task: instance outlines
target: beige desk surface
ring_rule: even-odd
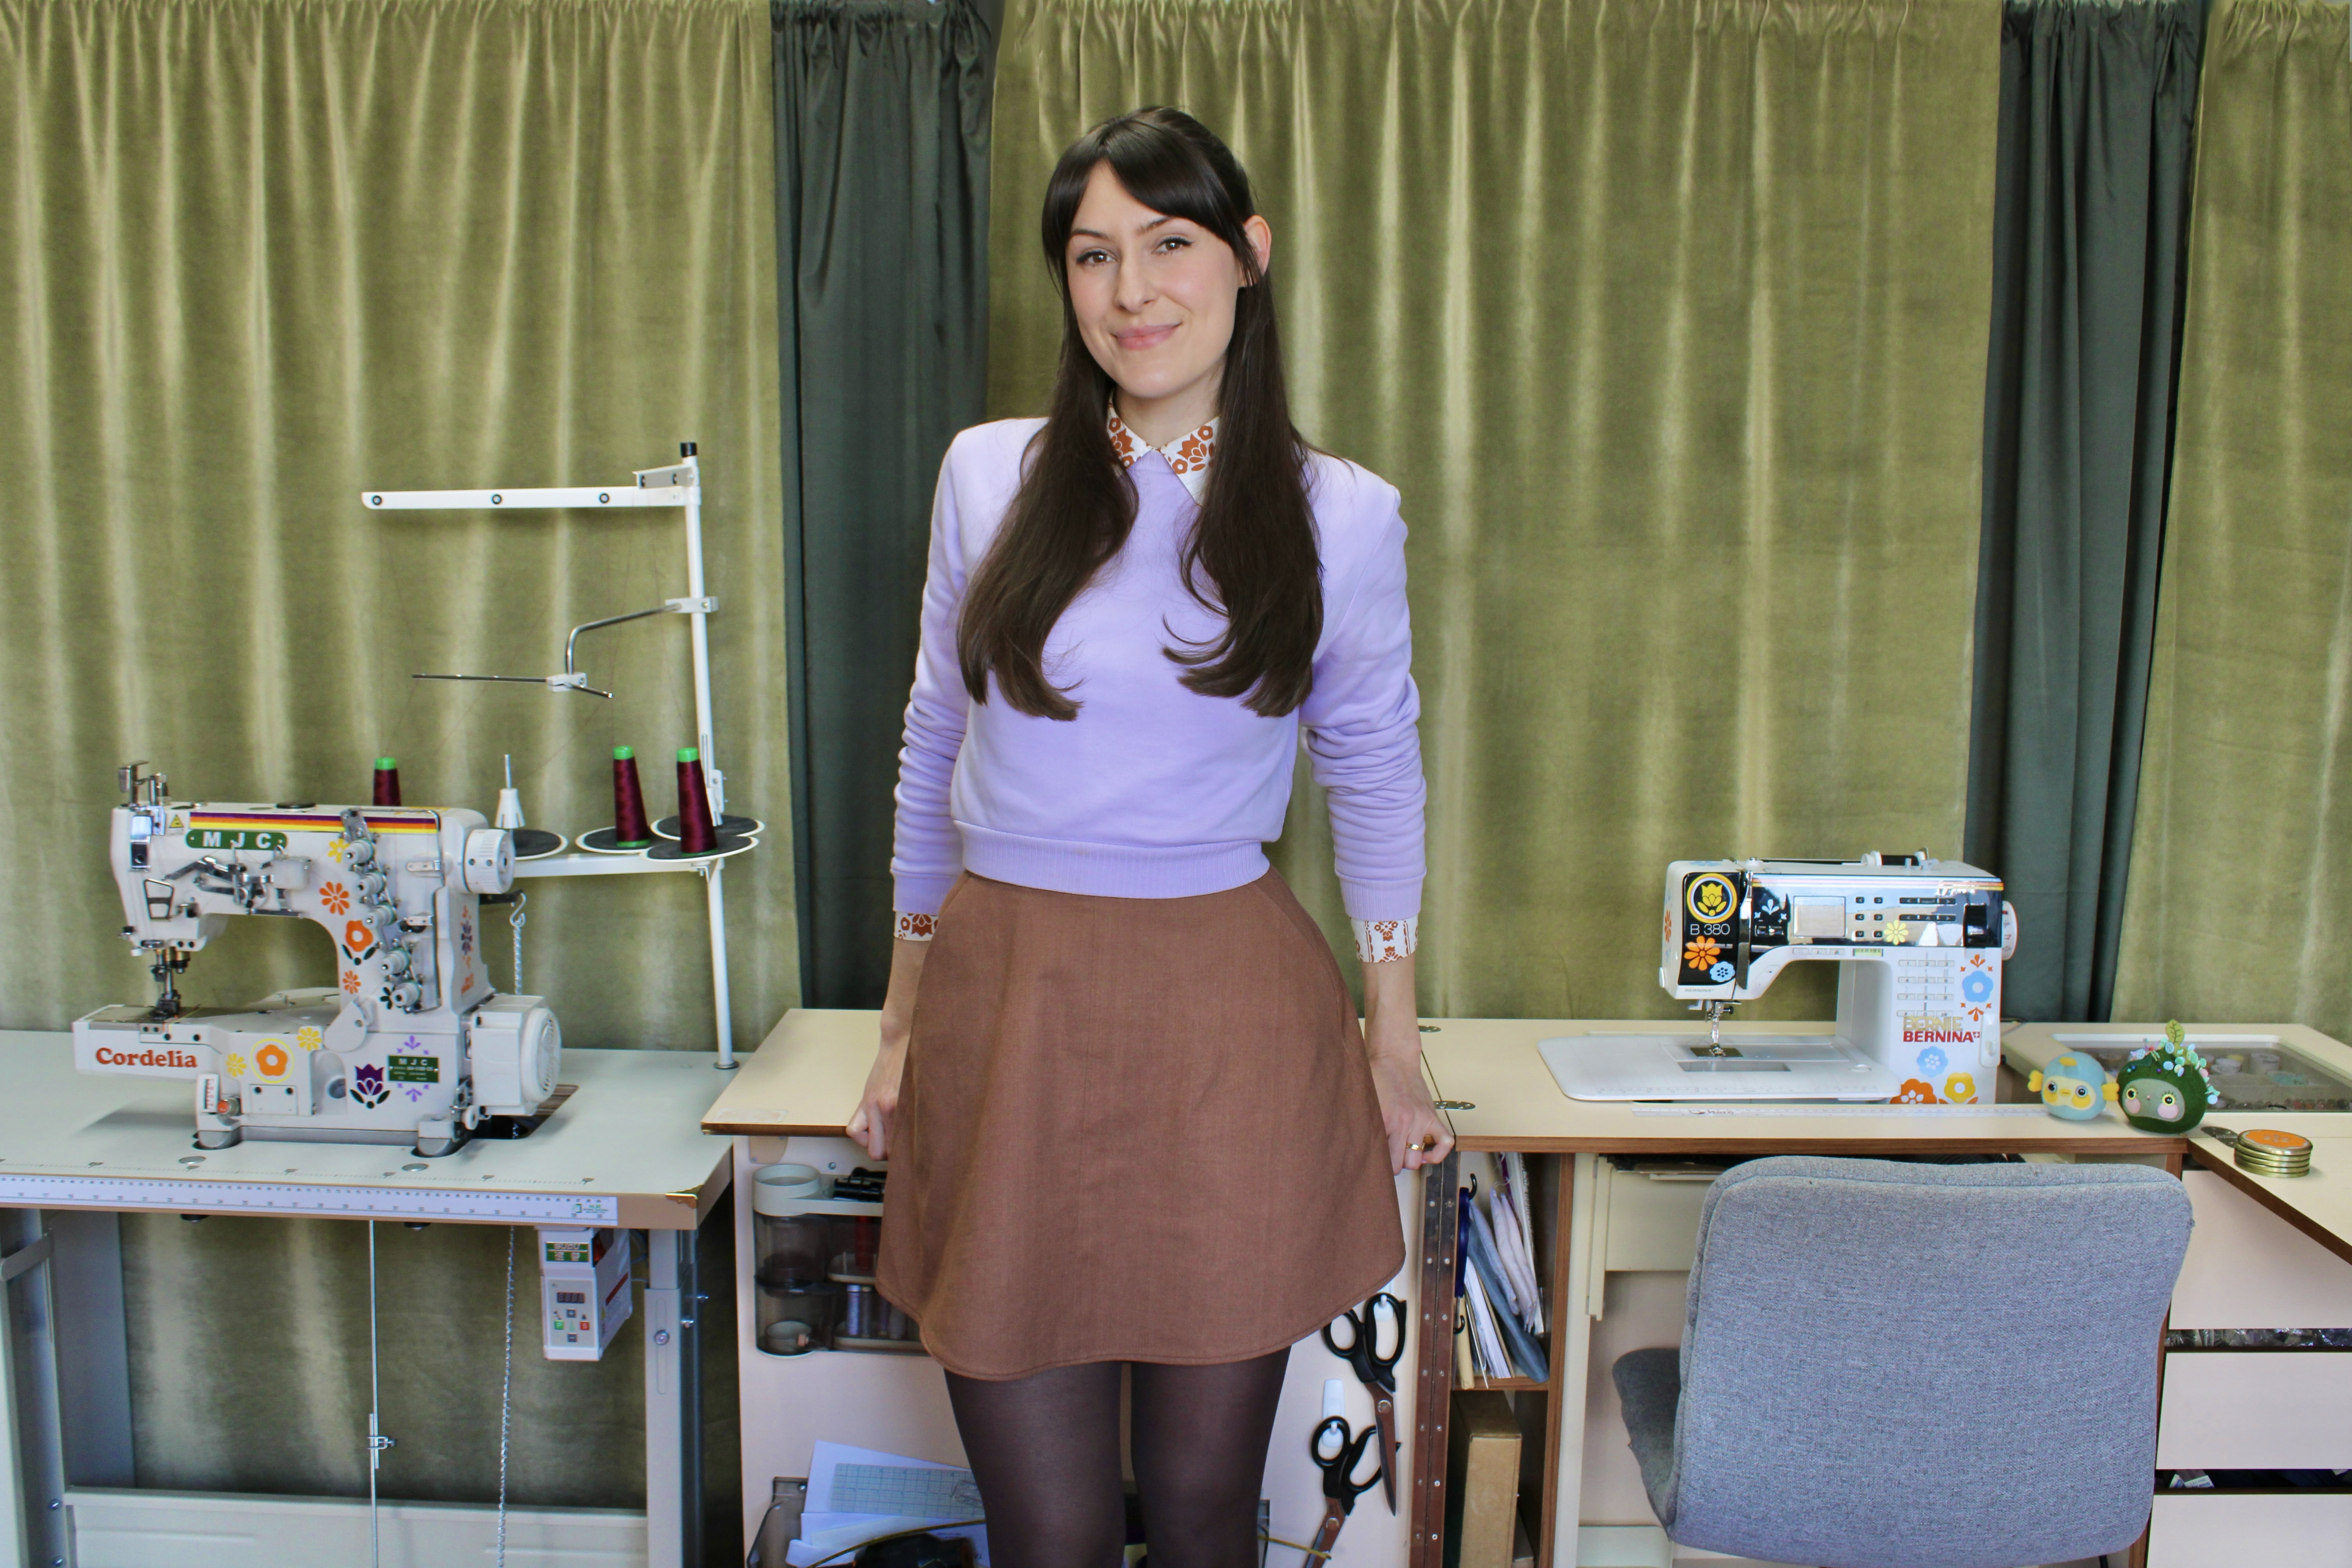
[[[2299,1133],[2315,1141],[2312,1174],[2284,1180],[2256,1175],[2236,1167],[2230,1146],[2200,1130],[2189,1139],[2190,1157],[2347,1260],[2352,1262],[2352,1112],[2221,1110],[2210,1114],[2208,1121],[2233,1131],[2267,1128]],[[2162,1025],[2112,1024],[2033,1024],[2016,1026],[2004,1039],[2004,1055],[2020,1072],[2042,1065],[2064,1047],[2065,1040],[2084,1036],[2163,1038]],[[2352,1047],[2302,1025],[2206,1024],[2188,1027],[2189,1042],[2226,1036],[2270,1037],[2309,1055],[2343,1078],[2352,1079]]]
[[[578,1090],[530,1138],[475,1141],[450,1155],[426,1161],[396,1145],[247,1141],[228,1150],[194,1150],[190,1084],[186,1080],[78,1073],[69,1033],[0,1031],[0,1075],[9,1087],[0,1102],[0,1206],[220,1212],[501,1224],[603,1224],[656,1229],[691,1229],[724,1191],[731,1172],[729,1145],[701,1133],[697,1122],[724,1082],[712,1053],[642,1050],[566,1050],[559,1078]]]
[[[1562,1094],[1537,1053],[1537,1042],[1551,1036],[1595,1032],[1688,1032],[1688,1021],[1598,1022],[1558,1020],[1433,1019],[1424,1024],[1424,1056],[1441,1098],[1470,1103],[1450,1114],[1464,1149],[1568,1152],[1853,1152],[1866,1151],[2183,1153],[2186,1141],[2139,1132],[2114,1116],[2090,1123],[2062,1121],[2034,1106],[1727,1109],[1577,1101]],[[704,1117],[707,1131],[754,1135],[838,1135],[856,1105],[876,1045],[876,1014],[859,1011],[794,1010],[787,1015]],[[1726,1034],[1829,1032],[1829,1025],[1762,1022],[1727,1024]]]

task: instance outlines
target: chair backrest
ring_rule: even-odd
[[[1689,1288],[1670,1495],[1675,1540],[1738,1555],[1842,1568],[2005,1568],[2097,1555],[2137,1538],[2151,1508],[2159,1335],[2193,1220],[2179,1181],[2140,1165],[2016,1164],[1936,1165],[1815,1157],[1772,1157],[1736,1167],[1717,1181],[1704,1203]]]

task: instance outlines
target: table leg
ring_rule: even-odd
[[[1551,1564],[1556,1568],[1573,1568],[1578,1563],[1581,1479],[1592,1303],[1599,1298],[1602,1260],[1594,1248],[1605,1215],[1597,1208],[1601,1185],[1597,1170],[1602,1156],[1579,1152],[1574,1158],[1567,1203],[1562,1207],[1564,1233],[1559,1240],[1568,1260],[1566,1298],[1554,1303],[1555,1404],[1558,1461]]]
[[[52,1293],[52,1245],[37,1209],[0,1209],[0,1295],[5,1295],[5,1339],[0,1345],[0,1410],[6,1430],[0,1434],[0,1488],[5,1488],[5,1517],[0,1520],[0,1568],[44,1568],[68,1561],[61,1428],[57,1374],[56,1315]]]
[[[647,1544],[648,1568],[701,1568],[701,1460],[696,1233],[691,1230],[649,1230],[648,1281],[644,1302]]]

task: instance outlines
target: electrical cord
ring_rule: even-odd
[[[523,994],[522,970],[522,938],[526,917],[527,894],[518,890],[515,895],[509,919],[513,933],[513,994]]]
[[[378,1471],[383,1451],[393,1446],[392,1439],[382,1436],[380,1419],[380,1383],[378,1311],[378,1291],[375,1237],[376,1222],[367,1221],[371,1396],[371,1407],[368,1421],[369,1533],[372,1568],[380,1566],[380,1540],[378,1518]]]
[[[506,1568],[508,1487],[510,1427],[512,1361],[515,1288],[515,1226],[508,1227],[504,1351],[499,1430],[499,1488],[497,1518],[496,1568]],[[518,977],[520,952],[520,926],[518,922]]]

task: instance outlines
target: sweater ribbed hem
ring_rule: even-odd
[[[1151,899],[1197,897],[1245,886],[1265,875],[1269,868],[1262,844],[1255,840],[1191,846],[1132,846],[1048,839],[1013,834],[959,821],[966,868],[973,875],[1029,888],[1093,896]]]

